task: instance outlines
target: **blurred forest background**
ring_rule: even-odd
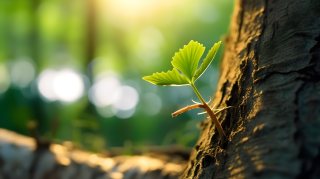
[[[110,150],[122,146],[122,153],[130,154],[132,148],[138,148],[147,152],[149,146],[168,147],[174,145],[182,148],[193,147],[200,132],[196,125],[206,116],[197,114],[200,110],[193,110],[172,119],[171,113],[192,103],[191,99],[198,101],[197,97],[189,86],[177,87],[165,87],[152,85],[140,78],[156,72],[172,70],[171,61],[174,54],[191,40],[198,41],[206,47],[203,59],[209,49],[227,33],[233,7],[233,0],[82,0],[0,0],[0,127],[30,136],[29,127],[36,124],[39,135],[53,141],[71,141],[81,148],[95,152],[105,149]],[[218,65],[223,49],[222,45],[213,63],[196,83],[196,85],[203,97],[208,101],[215,91],[219,76]]]

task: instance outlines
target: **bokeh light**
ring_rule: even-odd
[[[53,81],[53,89],[56,95],[59,100],[67,102],[71,102],[76,100],[80,98],[83,95],[84,91],[84,84],[82,79],[80,75],[73,71],[69,69],[63,69],[57,73]]]
[[[40,75],[38,79],[38,89],[41,95],[47,99],[51,101],[57,100],[57,98],[53,88],[53,83],[55,76],[57,72],[55,70],[47,69],[49,70],[44,70]]]
[[[118,78],[113,74],[108,73],[100,75],[97,79],[95,83],[90,90],[89,94],[90,96],[91,101],[97,106],[101,107],[110,105],[114,103],[120,96],[119,97],[120,94],[116,92],[121,85],[121,84]]]
[[[129,110],[136,106],[139,100],[139,95],[137,91],[133,88],[129,86],[120,86],[122,87],[118,88],[115,96],[119,96],[119,98],[115,101],[116,102],[112,105],[116,108],[120,110]]]
[[[27,59],[23,59],[16,61],[15,61],[10,65],[12,65],[10,71],[11,81],[13,85],[22,88],[24,88],[28,86],[34,78],[35,76],[35,67],[31,60]]]
[[[65,102],[71,102],[75,101],[81,97],[84,93],[84,89],[85,89],[84,83],[80,75],[74,71],[70,69],[63,69],[59,71],[49,69],[44,71],[40,74],[38,81],[38,88],[41,95],[47,99],[51,101],[58,100]]]
[[[96,110],[100,116],[101,115],[103,117],[108,118],[113,117],[115,115],[111,105],[107,106],[100,107],[102,106],[96,106]]]
[[[113,111],[116,116],[121,119],[125,119],[129,118],[134,115],[134,114],[136,110],[135,106],[134,108],[132,108],[128,110],[123,110],[115,108],[113,108]]]
[[[153,116],[159,113],[162,107],[162,101],[160,97],[157,94],[150,92],[148,93],[147,93],[142,96],[142,100],[144,104],[143,110],[145,114],[147,114],[149,116]]]
[[[123,119],[131,117],[135,112],[135,107],[139,100],[139,94],[136,89],[131,86],[127,85],[122,85],[120,81],[118,76],[114,73],[110,72],[106,72],[100,75],[99,75],[95,83],[91,88],[89,92],[89,98],[96,107],[97,112],[102,116],[106,118],[109,118],[115,115],[119,118],[123,118]],[[129,81],[126,82],[130,84]]]

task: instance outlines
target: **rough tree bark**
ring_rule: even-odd
[[[218,104],[218,108],[226,106],[235,106],[236,108],[229,110],[218,116],[228,137],[227,143],[222,144],[213,123],[209,119],[202,124],[202,133],[192,153],[187,166],[181,178],[264,178],[268,179],[275,178],[320,178],[320,43],[320,0],[237,0],[230,29],[230,34],[227,38],[224,56],[221,65],[221,77],[212,104]]]

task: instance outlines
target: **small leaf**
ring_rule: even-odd
[[[192,40],[191,40],[187,46],[184,46],[184,48],[179,50],[179,52],[174,54],[176,55],[173,57],[173,61],[171,62],[174,67],[178,69],[191,81],[197,69],[199,61],[205,49],[201,44]]]
[[[165,72],[159,73],[155,73],[151,76],[148,76],[141,78],[153,84],[158,85],[167,85],[174,86],[187,85],[189,84],[189,80],[184,76],[183,76],[179,73],[177,69],[173,68],[173,70],[166,73]]]
[[[213,60],[218,50],[221,43],[221,41],[218,41],[220,42],[214,44],[214,45],[208,53],[206,57],[203,61],[203,62],[200,67],[195,73],[194,77],[192,78],[192,82],[195,82],[204,72],[208,67]]]

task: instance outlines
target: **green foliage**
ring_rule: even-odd
[[[214,45],[208,53],[206,57],[203,61],[203,62],[198,70],[196,71],[194,76],[193,77],[192,81],[195,82],[204,72],[208,67],[213,60],[220,46],[221,42],[220,40],[219,42],[214,44]]]
[[[201,107],[204,108],[217,127],[220,136],[223,141],[226,141],[226,136],[220,124],[215,115],[220,112],[231,107],[231,106],[220,109],[216,109],[210,108],[207,102],[206,103],[194,85],[194,83],[205,71],[212,61],[221,43],[220,41],[213,46],[206,57],[198,70],[197,69],[199,61],[203,53],[205,48],[199,42],[190,41],[190,43],[182,49],[180,49],[178,53],[177,52],[173,58],[172,65],[174,66],[173,71],[169,71],[168,73],[155,73],[151,76],[144,77],[143,79],[154,84],[159,85],[186,85],[187,81],[197,95],[202,103],[203,104],[198,104],[186,107],[179,110],[172,114],[172,116],[176,116],[188,110]],[[178,70],[180,70],[183,75],[179,74]]]
[[[195,72],[197,69],[199,61],[205,49],[201,43],[195,42],[192,39],[187,46],[184,46],[184,48],[179,50],[179,52],[174,54],[176,55],[173,57],[173,61],[171,62],[173,66],[174,67],[178,69],[191,81]]]
[[[184,48],[179,50],[179,52],[174,55],[172,63],[173,67],[173,70],[166,73],[162,72],[163,73],[155,73],[151,76],[142,77],[147,81],[156,85],[184,85],[193,84],[204,72],[211,63],[219,48],[221,41],[220,41],[213,46],[209,52],[198,70],[197,69],[199,61],[205,49],[201,43],[195,42],[191,40],[188,45],[184,46]],[[181,74],[177,71],[179,70],[183,73]]]
[[[156,85],[167,85],[176,86],[183,85],[187,85],[189,84],[189,80],[184,76],[180,75],[180,74],[177,69],[174,68],[172,71],[168,71],[166,74],[165,72],[159,73],[155,73],[151,76],[147,76],[142,78],[147,81]]]

